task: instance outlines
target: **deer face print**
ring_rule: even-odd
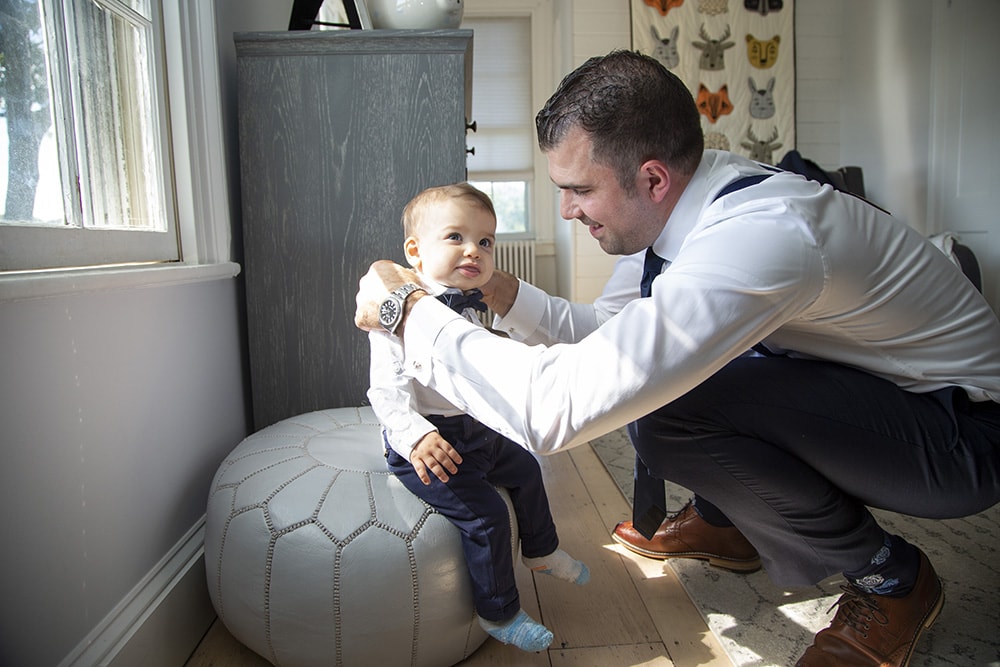
[[[698,35],[705,41],[695,41],[691,44],[702,51],[699,63],[700,69],[713,71],[725,69],[724,58],[724,51],[734,46],[734,42],[727,41],[731,34],[730,25],[726,26],[724,34],[717,39],[712,39],[708,34],[705,28],[704,24],[702,24]]]

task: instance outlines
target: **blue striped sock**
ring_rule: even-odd
[[[511,644],[525,651],[534,652],[544,650],[551,644],[553,637],[552,632],[526,614],[523,610],[519,610],[518,614],[511,619],[503,622],[494,622],[478,617],[479,623],[488,634],[504,644]]]

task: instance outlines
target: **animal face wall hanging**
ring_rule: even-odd
[[[684,81],[695,99],[701,115],[707,148],[729,150],[772,165],[795,146],[794,0],[631,0],[632,47],[655,58]]]

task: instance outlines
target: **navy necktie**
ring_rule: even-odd
[[[661,273],[666,260],[656,255],[650,246],[646,252],[642,277],[640,283],[640,294],[643,298],[651,296],[651,287],[653,279]]]
[[[483,313],[487,311],[487,307],[482,299],[483,295],[480,289],[474,289],[464,293],[455,288],[450,288],[442,294],[438,296],[438,299],[457,312],[461,313],[468,308],[472,308]]]
[[[638,455],[636,455],[634,473],[633,516],[633,527],[647,539],[651,539],[666,516],[665,492],[663,482],[653,477]],[[640,294],[643,299],[650,296],[653,279],[660,274],[666,261],[654,253],[651,246],[646,253],[640,287]],[[634,443],[637,435],[637,422],[632,422],[627,429]]]

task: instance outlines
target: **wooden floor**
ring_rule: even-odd
[[[555,633],[552,645],[545,653],[526,653],[489,638],[461,667],[622,667],[627,666],[732,667],[732,664],[673,574],[663,563],[633,555],[611,541],[608,529],[629,516],[628,504],[589,445],[540,459],[562,548],[589,565],[592,580],[584,587],[573,586],[544,575],[534,576],[518,561],[517,575],[523,608]],[[185,667],[266,667],[269,663],[238,643],[217,620]]]

